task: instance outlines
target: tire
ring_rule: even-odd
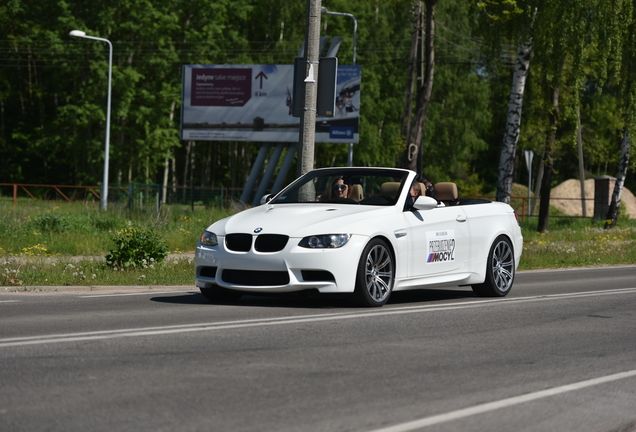
[[[393,255],[386,242],[380,239],[373,239],[367,245],[362,254],[358,265],[354,295],[354,300],[360,305],[366,307],[379,307],[384,305],[388,300],[390,296],[394,285],[395,275],[395,264]]]
[[[514,251],[511,243],[507,236],[501,235],[495,239],[488,255],[485,281],[481,284],[472,285],[472,289],[476,295],[484,297],[502,297],[507,295],[510,291],[514,282],[515,272],[515,266]]]
[[[238,291],[229,290],[215,286],[208,288],[200,288],[202,295],[208,300],[214,303],[229,303],[237,301],[242,297],[242,293]]]

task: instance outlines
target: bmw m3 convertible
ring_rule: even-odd
[[[303,175],[277,194],[263,197],[260,205],[214,223],[202,233],[196,249],[195,270],[196,285],[207,299],[214,301],[238,300],[242,294],[299,292],[309,290],[320,293],[347,293],[362,306],[375,307],[384,305],[393,291],[398,291],[431,287],[471,286],[476,295],[498,297],[507,295],[511,290],[522,250],[522,236],[517,215],[508,204],[484,200],[460,198],[455,183],[447,182],[434,184],[434,196],[412,196],[412,189],[426,190],[417,180],[416,172],[394,168],[364,168],[349,167],[318,169]]]

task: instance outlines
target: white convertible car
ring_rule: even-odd
[[[349,167],[318,169],[305,174],[274,196],[263,197],[262,204],[214,223],[203,232],[197,245],[195,271],[196,283],[205,297],[213,301],[237,300],[243,293],[282,293],[312,290],[321,293],[348,293],[363,306],[383,306],[393,292],[428,287],[470,286],[478,296],[505,296],[510,292],[521,254],[523,241],[517,215],[508,204],[483,200],[458,198],[457,185],[449,182],[435,184],[435,197],[423,196],[412,199],[410,190],[416,183],[416,172],[402,169]]]

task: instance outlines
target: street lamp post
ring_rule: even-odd
[[[84,32],[79,30],[74,30],[69,33],[70,36],[78,37],[106,42],[109,46],[109,58],[108,81],[107,106],[106,115],[105,151],[104,156],[104,169],[102,187],[100,202],[100,206],[102,210],[107,210],[109,173],[109,151],[110,129],[111,101],[112,64],[113,48],[111,42],[107,39],[89,36]]]
[[[356,63],[356,50],[357,28],[357,21],[354,15],[349,13],[345,13],[329,11],[326,7],[321,7],[321,14],[326,15],[331,15],[344,16],[352,18],[354,23],[353,36],[353,55],[352,62],[354,66]],[[353,150],[353,143],[349,143],[348,166],[352,166]]]
[[[356,63],[356,45],[357,25],[357,21],[354,15],[349,13],[345,13],[329,11],[326,7],[321,7],[321,14],[326,15],[331,15],[346,16],[352,18],[354,23],[353,38],[353,57],[352,61],[354,66]]]

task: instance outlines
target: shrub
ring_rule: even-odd
[[[118,232],[112,239],[118,249],[108,251],[110,252],[106,257],[106,261],[109,266],[121,268],[136,267],[142,267],[163,261],[168,253],[168,248],[165,241],[162,236],[150,229],[146,230],[134,227],[128,227]]]
[[[117,218],[117,217],[107,214],[104,215],[99,215],[95,217],[93,222],[94,226],[97,230],[104,231],[114,230],[126,224]]]
[[[41,232],[62,232],[66,231],[69,227],[69,222],[65,217],[52,213],[47,213],[38,215],[33,219],[32,224],[34,225],[35,229]]]

